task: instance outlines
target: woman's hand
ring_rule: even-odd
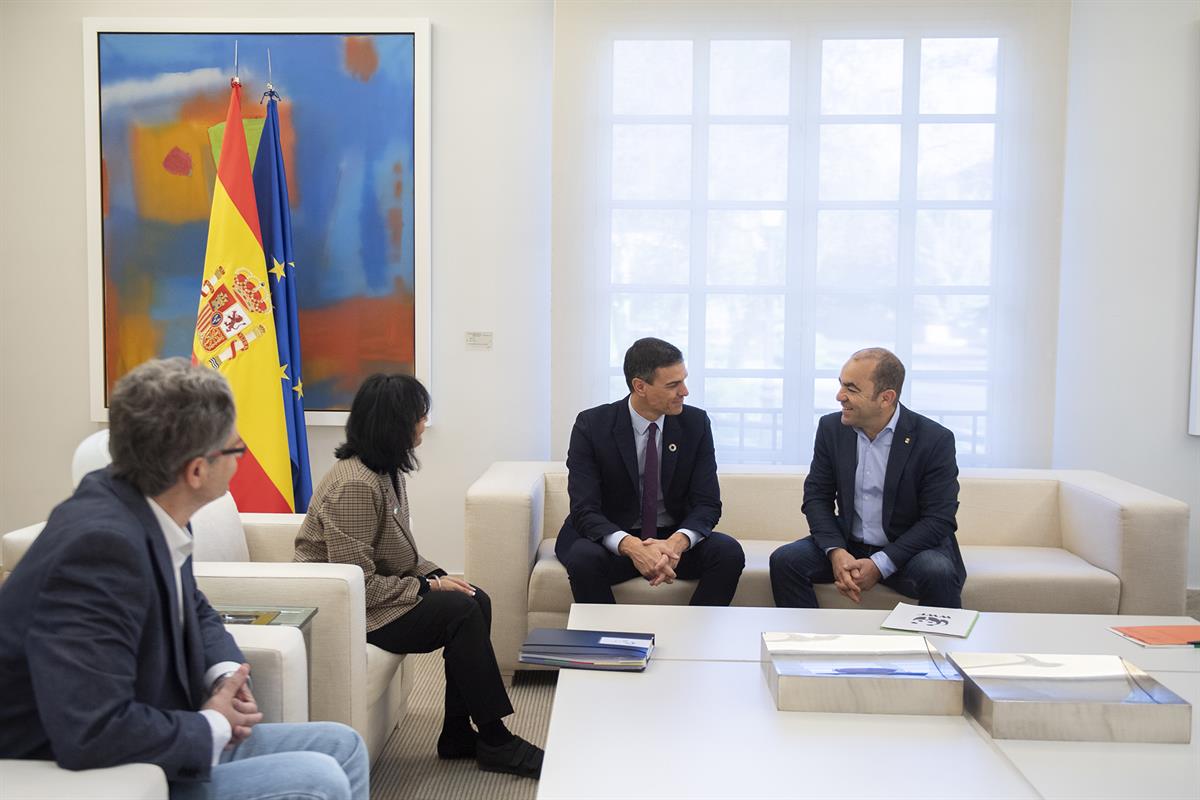
[[[432,591],[458,591],[473,596],[475,595],[475,590],[466,582],[460,579],[448,576],[435,576],[427,579],[427,580]]]

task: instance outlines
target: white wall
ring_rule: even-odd
[[[5,2],[0,4],[0,308],[0,531],[37,521],[70,492],[69,463],[75,445],[98,425],[89,422],[82,78],[81,18],[89,16],[279,17],[283,26],[288,17],[427,17],[433,26],[433,264],[432,355],[435,422],[418,453],[424,467],[409,482],[416,530],[423,553],[453,572],[463,566],[463,510],[465,490],[493,459],[546,459],[549,447],[549,363],[550,94],[553,8],[549,0],[474,2],[187,2]],[[328,471],[341,429],[309,427],[314,478]],[[493,352],[466,352],[463,339],[465,330],[495,331]]]
[[[1098,469],[1186,501],[1191,506],[1189,586],[1200,586],[1200,438],[1186,436],[1192,312],[1197,240],[1197,199],[1200,188],[1200,2],[1074,2],[1072,9],[1069,61],[1067,154],[1064,196],[1054,450],[1054,466]]]

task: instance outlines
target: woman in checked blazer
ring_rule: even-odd
[[[435,747],[440,758],[475,758],[481,769],[538,778],[543,754],[540,749],[508,731],[502,719],[513,713],[490,642],[491,606],[486,592],[452,576],[421,556],[411,529],[405,475],[419,466],[413,451],[421,442],[430,405],[430,396],[421,383],[411,376],[377,374],[369,377],[357,391],[346,426],[346,441],[334,451],[338,461],[318,486],[295,542],[295,561],[354,564],[362,568],[365,580],[367,642],[394,653],[423,653],[443,648],[446,681],[444,726]]]

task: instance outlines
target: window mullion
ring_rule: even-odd
[[[692,176],[691,180],[689,270],[689,309],[687,353],[689,372],[692,377],[688,384],[693,403],[701,407],[705,406],[706,315],[708,159],[709,123],[708,89],[710,78],[710,40],[706,37],[698,37],[693,41],[692,152]]]

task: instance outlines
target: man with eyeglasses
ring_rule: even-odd
[[[0,758],[52,759],[67,769],[102,768],[137,762],[158,764],[166,774],[172,798],[237,798],[303,796],[367,800],[368,762],[365,745],[354,730],[338,723],[264,724],[250,688],[248,663],[193,580],[189,518],[201,507],[224,494],[246,448],[236,431],[233,395],[221,374],[179,358],[144,363],[119,381],[109,403],[111,466],[88,474],[71,497],[54,509],[41,533],[0,591]]]

